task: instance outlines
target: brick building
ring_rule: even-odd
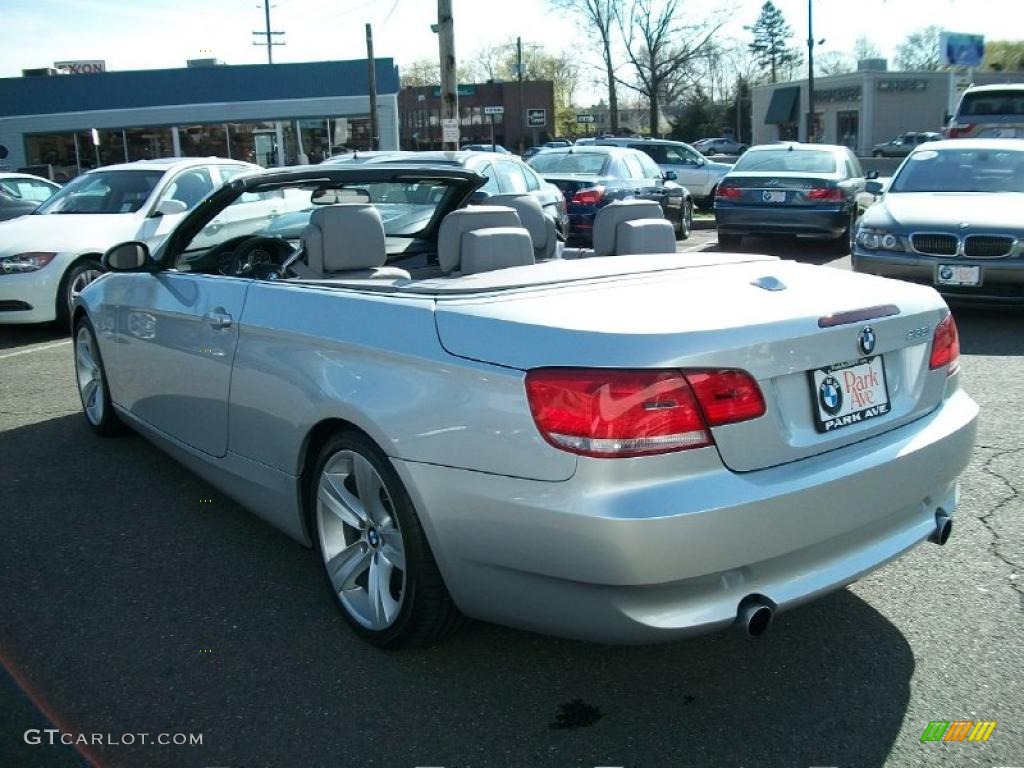
[[[549,140],[554,135],[554,90],[552,81],[523,81],[522,86],[523,98],[520,102],[520,83],[515,81],[459,85],[460,143],[491,143],[491,117],[484,114],[484,107],[499,106],[504,107],[504,114],[494,117],[494,142],[516,151],[522,138],[524,148]],[[401,88],[398,98],[400,142],[402,149],[415,150],[441,149],[441,97],[439,85]],[[529,125],[525,125],[528,115],[531,119]]]

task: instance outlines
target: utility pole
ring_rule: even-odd
[[[268,60],[268,64],[273,64],[272,53],[272,46],[286,45],[284,41],[275,41],[273,36],[280,36],[285,34],[281,31],[272,31],[270,19],[270,0],[264,0],[265,24],[265,31],[253,31],[253,35],[261,36],[266,38],[265,42],[253,41],[253,45],[260,46],[266,44]]]
[[[370,113],[371,139],[371,148],[375,151],[380,149],[379,132],[379,122],[377,104],[377,93],[375,73],[375,62],[373,48],[372,27],[370,23],[365,23],[368,70],[368,82]]]
[[[445,121],[455,121],[454,126],[458,127],[459,116],[456,59],[454,44],[454,25],[452,9],[452,0],[438,0],[438,16],[437,29],[439,40],[440,65],[442,100],[441,110],[442,124],[442,148],[458,150],[460,142],[443,142]]]
[[[811,143],[817,143],[815,111],[814,70],[814,59],[813,55],[814,49],[813,20],[813,0],[808,0],[808,36],[807,40],[808,52],[808,106],[807,129],[807,141]]]
[[[524,100],[523,70],[522,59],[522,42],[521,37],[517,37],[517,66],[520,133],[518,145],[518,151],[521,156],[524,152],[526,121],[526,112]]]

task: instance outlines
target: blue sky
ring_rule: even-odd
[[[231,64],[265,63],[265,48],[252,46],[252,31],[263,28],[262,0],[0,0],[0,24],[4,42],[0,49],[0,77],[18,76],[22,68],[48,66],[58,59],[105,59],[109,69],[119,70],[182,66],[188,58],[217,57]],[[286,46],[274,48],[275,62],[357,58],[365,56],[364,22],[374,23],[375,54],[404,63],[436,55],[436,36],[428,29],[436,14],[436,2],[426,0],[274,0],[273,27],[285,31]],[[815,37],[827,39],[821,51],[851,49],[858,35],[868,35],[887,56],[910,30],[933,23],[957,31],[985,34],[990,40],[1024,36],[1024,0],[815,0]],[[468,57],[483,45],[497,44],[517,35],[555,50],[575,52],[584,64],[596,63],[594,50],[569,19],[552,12],[544,0],[455,0],[456,47],[459,57]],[[681,0],[689,15],[698,18],[716,14],[725,21],[721,36],[747,40],[743,26],[756,19],[762,0]],[[800,40],[806,37],[806,0],[776,0]]]

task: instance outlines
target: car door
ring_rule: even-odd
[[[709,172],[707,168],[707,161],[697,153],[685,147],[680,146],[664,145],[666,162],[663,166],[677,172],[677,183],[687,188],[694,197],[705,198],[710,194],[712,185]]]
[[[215,186],[210,167],[191,167],[183,170],[174,175],[163,188],[159,190],[151,207],[136,237],[153,249],[166,237],[189,212],[209,197]],[[186,206],[183,212],[160,214],[157,210],[160,204],[166,200],[176,201]]]
[[[243,278],[164,269],[156,272],[114,275],[123,284],[109,294],[116,299],[117,325],[115,352],[119,377],[116,390],[118,404],[158,431],[210,456],[219,457],[226,455],[228,438],[228,403],[231,369],[239,335],[238,323],[251,280]]]

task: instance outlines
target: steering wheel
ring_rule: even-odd
[[[286,240],[276,237],[256,236],[244,240],[221,262],[220,271],[224,275],[267,280],[281,279],[285,273],[284,265],[296,251]]]

